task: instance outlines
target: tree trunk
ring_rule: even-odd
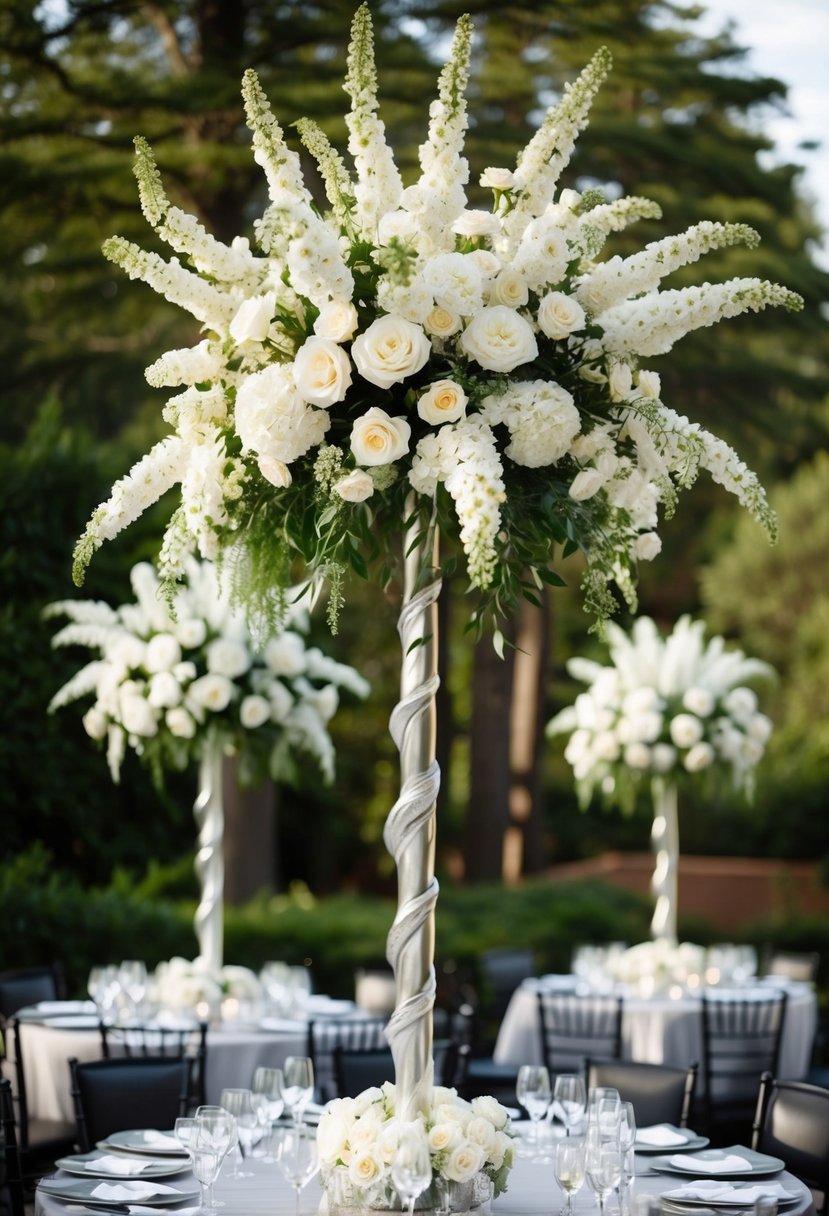
[[[470,728],[470,794],[465,829],[465,878],[472,882],[499,881],[502,877],[504,836],[508,823],[510,784],[509,726],[514,654],[511,645],[505,648],[503,660],[496,654],[490,636],[485,636],[474,647],[472,681],[472,714]]]
[[[509,794],[509,821],[504,842],[503,880],[515,883],[522,875],[541,871],[545,863],[541,795],[541,761],[543,748],[551,633],[549,595],[546,588],[538,593],[542,603],[541,609],[522,599],[517,616],[509,740],[511,780]]]
[[[278,889],[277,831],[277,789],[273,782],[268,781],[256,788],[241,788],[237,777],[238,763],[235,757],[224,757],[224,797],[225,819],[224,851],[225,873],[224,893],[226,904],[241,905],[263,889],[271,891]]]

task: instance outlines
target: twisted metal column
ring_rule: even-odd
[[[431,554],[427,552],[418,522],[405,534],[405,570],[403,604],[398,622],[402,653],[400,698],[391,715],[390,730],[400,756],[400,796],[388,815],[384,831],[384,843],[396,862],[398,878],[398,908],[387,942],[387,957],[396,977],[396,1004],[387,1031],[395,1066],[398,1116],[409,1120],[426,1107],[433,1080],[432,1045],[432,1013],[435,997],[434,926],[438,884],[434,874],[435,846],[435,806],[441,775],[435,758],[438,639],[437,600],[442,586],[437,567],[438,538],[435,532]],[[417,580],[430,556],[434,577],[417,591]]]
[[[194,923],[201,961],[211,971],[217,971],[223,964],[223,898],[224,876],[223,847],[224,820],[223,801],[223,750],[221,738],[215,733],[206,739],[199,767],[199,787],[193,810],[199,832],[195,868],[200,884],[200,900],[195,914]]]
[[[651,882],[651,890],[656,899],[655,907],[651,923],[651,936],[653,940],[664,940],[675,946],[677,942],[677,886],[679,851],[678,804],[676,783],[655,777],[652,782],[652,792],[654,811],[651,839],[655,860],[655,866]]]

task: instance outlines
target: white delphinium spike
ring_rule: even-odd
[[[72,622],[61,629],[55,636],[53,640],[53,646],[61,646],[80,645],[89,647],[102,646],[120,631],[120,627],[115,625],[105,625],[81,622]]]
[[[255,71],[248,69],[243,75],[242,90],[247,124],[252,133],[254,158],[266,174],[271,202],[285,205],[291,199],[310,208],[312,200],[303,180],[299,156],[286,145],[282,130],[274,116],[270,105]]]
[[[596,321],[604,331],[603,345],[608,352],[630,353],[645,356],[667,353],[677,341],[691,331],[749,311],[759,311],[768,306],[782,306],[791,311],[799,311],[803,306],[802,298],[783,286],[756,278],[737,278],[725,282],[652,293],[639,299],[624,301],[598,315]]]
[[[631,224],[641,219],[659,219],[662,215],[662,209],[657,202],[641,196],[626,196],[607,203],[602,203],[579,216],[579,223],[582,228],[592,228],[605,235],[622,231]]]
[[[323,680],[335,683],[362,697],[367,695],[370,689],[368,682],[358,673],[354,669],[331,658],[317,648],[312,648],[307,650],[305,655],[307,676],[312,679]]]
[[[145,369],[145,378],[152,387],[174,387],[182,385],[192,385],[213,380],[219,376],[224,366],[224,359],[217,345],[206,338],[193,347],[175,349],[166,352]]]
[[[351,214],[355,205],[354,186],[342,159],[318,124],[304,117],[296,122],[296,129],[304,145],[316,161],[323,180],[327,198],[332,208],[334,218],[348,235],[353,236]]]
[[[207,441],[208,433],[227,420],[228,412],[227,398],[223,386],[216,386],[203,390],[191,386],[168,401],[163,411],[164,420],[176,429],[181,438],[189,445],[197,445]]]
[[[402,188],[402,181],[385,138],[385,126],[378,116],[377,81],[374,54],[372,20],[368,4],[364,3],[357,9],[352,24],[344,89],[351,99],[351,107],[345,119],[349,134],[349,151],[353,159],[357,178],[355,189],[358,227],[365,239],[377,240],[377,226],[381,218],[398,207]]]
[[[528,221],[541,215],[552,201],[560,174],[570,161],[579,134],[586,127],[592,101],[611,67],[612,57],[607,47],[601,47],[574,82],[565,84],[562,98],[548,109],[540,126],[519,156],[516,169],[514,191],[517,202],[515,208],[505,219],[505,228],[512,239],[518,239]]]
[[[90,693],[96,691],[100,678],[107,668],[107,663],[101,660],[93,660],[80,669],[67,683],[63,685],[51,699],[48,705],[48,713],[61,708]],[[67,643],[62,640],[62,635],[66,631],[61,631],[52,641],[53,647],[58,647]],[[80,641],[82,645],[93,645],[96,643]]]
[[[108,627],[117,623],[117,614],[110,605],[102,601],[87,601],[65,600],[51,603],[44,609],[42,614],[45,620],[57,615],[66,615],[72,622]]]
[[[157,254],[147,252],[131,242],[119,237],[112,237],[105,242],[102,249],[105,256],[125,271],[130,279],[140,278],[166,299],[188,311],[198,320],[220,334],[225,332],[238,307],[239,301],[184,267],[174,258],[167,262]]]
[[[752,249],[759,243],[759,234],[747,225],[703,221],[681,234],[673,235],[651,243],[638,253],[624,258],[618,255],[595,267],[578,282],[576,296],[584,308],[594,315],[602,313],[621,300],[654,291],[662,279],[680,267],[693,263],[709,251],[741,243]]]

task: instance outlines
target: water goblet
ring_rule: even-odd
[[[620,1184],[622,1168],[622,1155],[618,1131],[614,1135],[603,1128],[600,1122],[596,1121],[588,1125],[586,1136],[585,1159],[585,1167],[588,1184],[596,1195],[601,1216],[605,1216],[605,1203],[607,1198]]]
[[[239,1149],[243,1161],[250,1155],[257,1119],[253,1106],[250,1089],[240,1088],[226,1088],[221,1092],[220,1105],[234,1117],[237,1133]],[[248,1170],[239,1169],[238,1164],[232,1176],[239,1178],[253,1176]]]
[[[588,1124],[598,1122],[607,1130],[612,1132],[618,1125],[620,1116],[621,1098],[618,1090],[611,1087],[594,1087],[588,1092],[587,1111],[587,1118]]]
[[[268,1130],[268,1144],[265,1159],[269,1161],[275,1160],[273,1153],[273,1135],[277,1121],[282,1115],[285,1105],[283,1094],[283,1074],[281,1069],[261,1066],[254,1071],[252,1086],[252,1092],[264,1098],[264,1107]]]
[[[190,1145],[195,1135],[197,1124],[195,1117],[180,1117],[176,1119],[174,1127],[174,1134],[184,1148],[192,1158]]]
[[[554,1173],[556,1180],[566,1195],[566,1204],[562,1210],[565,1216],[572,1216],[573,1206],[573,1197],[577,1191],[581,1189],[585,1179],[585,1139],[581,1136],[568,1134],[567,1138],[558,1141],[555,1146]]]
[[[555,1080],[553,1092],[553,1110],[558,1109],[567,1137],[571,1134],[574,1128],[584,1117],[586,1106],[586,1092],[583,1078],[576,1074],[559,1074]]]
[[[140,1017],[142,1005],[148,988],[148,975],[145,963],[140,960],[123,960],[118,969],[118,978],[121,989],[126,996],[136,1017]]]
[[[91,998],[95,1004],[97,1013],[100,1021],[108,1025],[114,1024],[118,997],[121,991],[118,967],[111,965],[95,966],[90,971],[87,985],[87,989]]]
[[[408,1124],[403,1127],[392,1159],[391,1180],[398,1193],[406,1203],[409,1216],[413,1215],[415,1199],[430,1185],[432,1177],[432,1169],[428,1143],[423,1128],[418,1124]]]
[[[207,1149],[213,1149],[218,1154],[220,1166],[232,1148],[235,1150],[237,1135],[234,1117],[222,1107],[217,1105],[203,1105],[198,1107],[195,1114],[196,1126],[193,1139],[199,1139]],[[213,1198],[211,1206],[216,1208],[225,1206],[224,1202]]]
[[[282,1094],[284,1102],[290,1113],[295,1126],[301,1123],[304,1109],[313,1096],[314,1086],[314,1074],[312,1061],[309,1057],[299,1056],[289,1056],[284,1060]]]
[[[635,1175],[634,1147],[636,1136],[636,1124],[634,1107],[630,1101],[622,1101],[620,1105],[619,1135],[622,1158],[622,1168],[620,1184],[618,1189],[620,1212],[626,1213],[630,1212],[630,1187]]]
[[[300,1208],[300,1198],[302,1189],[316,1173],[319,1167],[318,1149],[315,1132],[299,1125],[283,1130],[279,1138],[276,1157],[278,1166],[286,1180],[296,1191],[296,1203],[295,1214],[299,1216]]]
[[[189,1151],[194,1175],[199,1183],[200,1193],[200,1213],[209,1216],[218,1209],[214,1193],[214,1186],[222,1161],[221,1154],[197,1133],[191,1140]]]
[[[526,1110],[531,1122],[529,1141],[529,1156],[537,1155],[539,1142],[539,1123],[545,1114],[550,1104],[552,1093],[548,1069],[543,1065],[526,1064],[520,1067],[516,1085],[516,1096],[518,1101]]]

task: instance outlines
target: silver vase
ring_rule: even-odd
[[[663,940],[672,945],[677,945],[677,901],[679,847],[678,800],[676,783],[662,778],[654,778],[652,782],[653,820],[651,840],[655,863],[650,887],[655,898],[655,906],[651,924],[651,936],[653,940]]]
[[[195,861],[195,867],[200,886],[200,900],[195,914],[194,925],[201,961],[212,974],[219,971],[223,961],[223,901],[224,879],[223,845],[224,823],[223,790],[223,749],[221,738],[215,733],[206,738],[199,765],[198,792],[193,809],[198,831],[198,848]]]

